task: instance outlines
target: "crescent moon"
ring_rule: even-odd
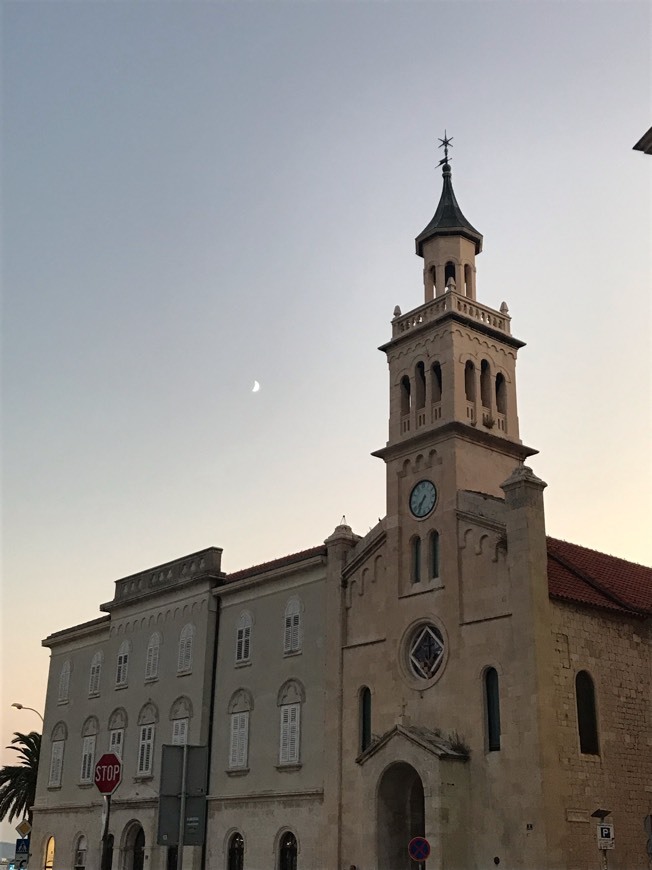
[[[255,393],[259,391],[260,389],[260,385],[258,381],[256,380],[255,380],[252,388],[252,392]]]

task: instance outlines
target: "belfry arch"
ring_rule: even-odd
[[[378,870],[414,870],[414,864],[408,854],[407,846],[412,837],[425,836],[425,808],[423,783],[417,770],[406,762],[396,762],[388,767],[383,773],[379,781],[377,795],[377,861]]]

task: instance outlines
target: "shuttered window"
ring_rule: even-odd
[[[138,775],[147,775],[152,773],[155,729],[155,725],[144,725],[140,727],[140,735],[138,751],[138,758],[137,771]]]
[[[288,602],[285,612],[284,621],[284,651],[286,654],[301,651],[301,608],[300,603],[297,599],[293,599]]]
[[[94,696],[99,694],[102,662],[102,655],[99,651],[93,657],[91,664],[89,676],[89,695]]]
[[[109,734],[109,751],[114,753],[118,758],[122,759],[122,755],[124,736],[124,729],[112,729]]]
[[[63,761],[65,741],[63,740],[53,741],[51,748],[51,757],[48,787],[61,787]]]
[[[251,645],[251,628],[252,624],[251,617],[248,613],[243,613],[240,618],[237,628],[236,639],[236,664],[250,661]]]
[[[128,681],[129,644],[126,640],[121,646],[118,652],[116,667],[116,686],[126,686]]]
[[[183,718],[181,719],[173,720],[172,727],[172,745],[184,745],[187,743],[189,718]]]
[[[61,668],[58,691],[58,702],[60,703],[67,702],[69,698],[69,691],[71,667],[70,661],[66,661]]]
[[[300,703],[281,705],[280,712],[280,737],[279,764],[299,764],[300,738]]]
[[[158,678],[158,672],[160,649],[160,636],[157,631],[150,637],[146,653],[145,676],[145,680],[153,680]]]
[[[248,711],[231,714],[231,726],[230,745],[229,768],[246,768],[248,761],[248,739],[249,713]]]
[[[189,673],[192,669],[193,640],[194,636],[194,626],[190,624],[184,627],[180,635],[178,654],[177,673]]]
[[[93,779],[93,773],[95,757],[95,746],[96,738],[94,734],[83,738],[80,778],[80,783],[87,784],[92,783]]]

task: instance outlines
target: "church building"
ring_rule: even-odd
[[[516,382],[517,353],[524,345],[513,333],[507,304],[492,308],[481,302],[475,262],[484,240],[457,204],[445,137],[442,193],[433,218],[416,238],[416,254],[423,259],[423,304],[404,314],[397,305],[384,351],[389,369],[389,427],[387,443],[374,453],[386,466],[386,516],[362,538],[343,521],[315,547],[228,575],[221,570],[221,550],[213,547],[120,580],[102,618],[52,634],[44,642],[52,651],[30,864],[39,870],[99,870],[100,796],[91,783],[94,760],[111,748],[123,759],[123,779],[113,798],[110,826],[113,870],[173,870],[178,852],[156,841],[162,744],[185,743],[209,746],[206,842],[183,850],[185,870],[595,870],[645,870],[652,854],[652,569],[545,535],[544,483],[528,465],[536,451],[520,440]],[[598,848],[599,824],[612,831],[602,855]]]

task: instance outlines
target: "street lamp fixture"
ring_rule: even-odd
[[[40,718],[42,723],[44,723],[44,720],[42,714],[34,708],[29,707],[17,702],[14,702],[10,705],[20,710],[28,710],[34,712]]]

